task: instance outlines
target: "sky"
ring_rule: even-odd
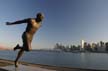
[[[56,43],[59,43],[65,45],[69,45],[73,44],[77,45],[81,43],[79,42],[82,40],[84,40],[90,43],[91,42],[97,42],[102,41],[107,42],[108,40],[108,0],[0,0],[0,45],[6,46],[7,47],[12,48],[18,44],[22,45],[22,41],[21,37],[23,32],[25,31],[26,25],[25,23],[21,23],[23,24],[8,26],[4,24],[7,22],[13,22],[19,20],[21,20],[27,18],[34,18],[36,14],[36,13],[40,12],[44,13],[45,17],[42,23],[42,26],[34,36],[32,43],[32,48],[35,49],[42,49],[53,48]]]

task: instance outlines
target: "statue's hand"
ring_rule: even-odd
[[[11,23],[10,22],[6,22],[6,25],[10,25]]]

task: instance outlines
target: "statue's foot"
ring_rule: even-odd
[[[15,66],[17,69],[18,65],[18,62],[15,61]]]
[[[14,46],[14,51],[17,49],[19,49],[19,44],[17,44],[15,48]]]

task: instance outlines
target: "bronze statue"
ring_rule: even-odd
[[[6,22],[6,25],[11,25],[18,24],[27,23],[27,25],[26,29],[22,35],[23,46],[20,46],[18,43],[15,48],[14,46],[14,50],[20,49],[20,51],[18,53],[17,57],[14,62],[15,62],[15,67],[18,67],[18,61],[20,57],[21,57],[24,52],[24,51],[28,51],[32,50],[31,45],[32,40],[34,35],[39,28],[40,28],[42,24],[41,23],[44,17],[42,13],[38,13],[36,16],[36,18],[30,18],[26,19],[13,22]]]

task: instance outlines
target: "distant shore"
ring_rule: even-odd
[[[108,53],[108,51],[78,51],[80,50],[74,51],[61,51],[49,50],[31,50],[33,51],[37,51],[41,52],[39,51],[46,52],[59,52],[57,53],[61,52],[60,53],[64,52],[67,53],[67,52],[72,53]]]
[[[37,49],[35,49],[31,51],[35,51],[40,52],[40,51],[45,52],[54,52],[63,53],[61,52],[65,53],[69,52],[70,53],[108,53],[108,51],[78,51],[80,50],[74,51],[61,51],[51,50],[47,50]],[[0,50],[1,51],[14,51],[11,49],[7,50]]]
[[[48,69],[59,71],[95,71],[93,70],[89,69],[85,69],[77,68],[73,68],[63,67],[51,66],[47,65],[35,64],[24,62],[19,62],[20,64],[30,66],[38,67]],[[0,67],[6,67],[4,66],[14,65],[14,62],[11,60],[0,59]],[[0,69],[0,71],[5,71],[7,70]],[[95,70],[96,71],[97,71],[99,70]]]

